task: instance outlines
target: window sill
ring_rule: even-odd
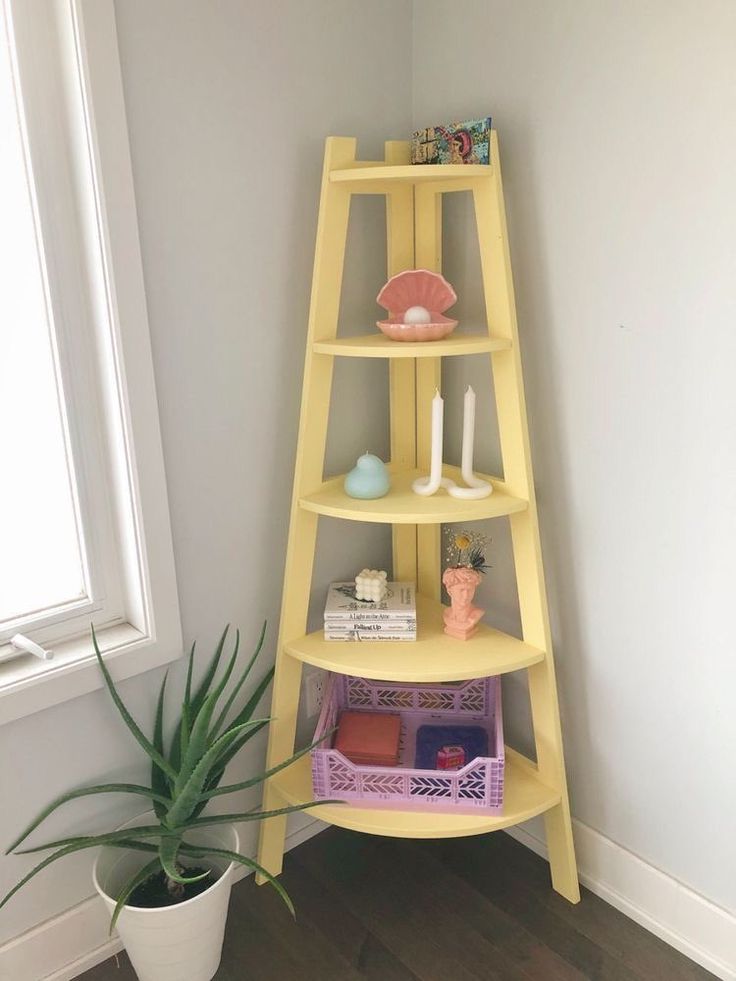
[[[102,688],[103,680],[92,647],[90,638],[88,634],[53,646],[53,660],[42,661],[30,655],[22,655],[0,664],[0,725],[7,723]],[[106,655],[105,661],[115,681],[123,680],[174,661],[182,655],[181,645],[175,642],[152,638],[127,622],[99,630],[97,634],[100,649]],[[6,648],[0,647],[0,652],[5,654]]]

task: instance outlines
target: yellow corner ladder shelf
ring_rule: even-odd
[[[433,838],[481,834],[514,825],[543,814],[553,888],[573,903],[580,899],[564,765],[558,703],[533,482],[496,131],[491,132],[491,165],[409,165],[409,143],[388,141],[383,162],[356,161],[356,139],[328,137],[323,170],[299,432],[272,705],[267,766],[273,767],[293,753],[303,662],[336,672],[376,679],[423,683],[467,679],[527,669],[537,763],[507,747],[503,814],[467,815],[321,804],[314,812],[322,821],[361,832],[400,837]],[[472,193],[480,251],[487,324],[484,333],[457,333],[441,341],[422,343],[394,342],[379,334],[348,338],[336,337],[351,195],[381,194],[386,196],[388,276],[414,267],[441,271],[441,195],[459,190]],[[308,604],[319,515],[392,525],[394,579],[418,583],[418,638],[416,643],[359,644],[324,641],[321,631],[306,635]],[[441,357],[490,354],[505,479],[492,478],[495,492],[483,501],[462,501],[443,494],[423,498],[410,491],[413,478],[430,470],[430,402],[440,384]],[[443,522],[464,522],[503,516],[509,517],[520,605],[523,641],[486,626],[469,642],[453,640],[442,631],[440,531]],[[392,492],[378,500],[354,500],[343,492],[343,477],[324,481],[323,470],[334,357],[389,358]],[[312,800],[310,761],[307,756],[266,781],[263,810]],[[275,817],[262,822],[258,861],[273,875],[281,872],[287,817]]]

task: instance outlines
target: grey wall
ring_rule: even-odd
[[[459,0],[421,0],[414,5],[414,122],[418,126],[491,112],[499,132],[547,576],[561,682],[565,737],[574,816],[722,906],[736,908],[736,852],[732,827],[736,796],[731,759],[736,741],[736,663],[733,645],[736,431],[733,366],[736,361],[736,254],[734,249],[736,144],[732,123],[736,109],[736,6],[729,0],[646,0]],[[464,298],[463,317],[481,312],[471,281],[477,259],[471,248],[464,205],[453,202],[455,230],[446,236],[446,272]],[[509,564],[499,521],[491,557],[494,568],[485,598],[495,618],[514,624],[515,602],[500,586]],[[509,684],[509,724],[516,742],[525,742],[523,692]],[[445,393],[460,392],[467,368],[449,367]]]
[[[265,662],[273,657],[284,557],[324,136],[359,135],[362,156],[382,155],[383,139],[405,137],[410,129],[410,1],[284,0],[271,4],[197,0],[120,0],[116,7],[185,640],[211,647],[226,621],[241,625],[249,645],[267,616],[272,626]],[[72,701],[0,729],[0,842],[9,841],[26,821],[59,792],[93,781],[146,778],[137,749],[102,693]],[[366,447],[387,453],[385,365],[341,366],[335,385],[338,425],[331,434],[328,470],[346,470]],[[346,330],[364,329],[385,273],[384,216],[375,201],[357,208],[350,242],[342,322]],[[18,895],[0,919],[0,943],[91,894],[89,857],[54,866]],[[355,564],[386,562],[389,533],[357,525],[354,537],[338,536],[336,525],[326,521],[315,579],[318,584],[355,571]],[[77,802],[48,822],[47,835],[104,828],[134,812],[112,798],[107,806]],[[121,692],[142,724],[150,724],[160,671],[123,683]],[[11,886],[30,863],[14,857],[0,860],[0,893]],[[244,774],[262,765],[263,742],[238,763]]]

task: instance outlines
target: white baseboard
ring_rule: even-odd
[[[0,981],[70,981],[120,951],[123,946],[117,937],[108,938],[109,919],[106,909],[97,896],[93,896],[62,913],[34,927],[0,947]],[[296,813],[290,817],[285,850],[295,847],[327,827],[324,823],[303,813]],[[236,872],[236,881],[249,873],[241,865]]]
[[[580,882],[602,899],[724,981],[736,981],[736,916],[710,902],[680,882],[664,873],[584,824],[573,821]],[[546,859],[546,845],[537,830],[539,823],[506,829],[510,835]]]

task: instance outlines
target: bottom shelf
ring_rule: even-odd
[[[561,798],[559,793],[542,783],[537,776],[535,765],[520,754],[507,747],[504,786],[504,813],[500,815],[474,815],[369,808],[345,804],[328,804],[316,806],[310,813],[324,822],[351,830],[383,836],[411,838],[430,838],[461,837],[491,832],[523,822],[557,805]],[[306,756],[272,778],[274,788],[287,804],[305,803],[312,798],[311,758]]]

